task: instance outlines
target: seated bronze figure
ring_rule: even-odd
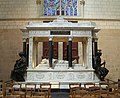
[[[102,54],[101,50],[99,50],[98,49],[97,54],[95,58],[95,65],[94,63],[95,67],[94,65],[95,72],[100,80],[103,81],[107,74],[108,74],[109,70],[106,68],[105,67],[106,62],[104,61],[105,62],[101,63],[101,58],[100,57]],[[104,65],[104,66],[103,67],[103,65]]]
[[[11,72],[11,79],[15,81],[25,81],[24,75],[25,77],[27,67],[25,54],[22,52],[19,53],[20,58],[21,59],[17,60],[14,66],[14,68]]]

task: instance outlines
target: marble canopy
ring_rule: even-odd
[[[96,24],[93,22],[87,22],[75,23],[69,22],[66,20],[60,17],[56,19],[52,21],[54,22],[44,23],[30,22],[28,26],[27,26],[25,30],[21,30],[23,31],[23,41],[27,41],[25,40],[27,39],[29,46],[29,60],[27,72],[27,76],[26,81],[35,82],[44,82],[57,81],[61,83],[61,88],[65,88],[69,86],[63,84],[67,84],[70,82],[89,82],[87,81],[94,82],[99,81],[99,80],[94,72],[93,66],[92,64],[92,60],[94,53],[93,44],[96,40],[97,42],[97,36],[96,36],[99,30],[95,28]],[[71,42],[82,42],[83,52],[83,57],[82,55],[83,61],[83,63],[82,64],[76,63],[78,64],[73,64],[70,57],[69,58],[68,64],[66,63],[62,63],[53,64],[53,59],[51,55],[49,54],[48,62],[47,64],[37,64],[37,57],[38,53],[37,50],[38,46],[38,42],[45,42],[43,41],[48,41],[50,46],[52,42],[68,42],[69,44],[69,51],[73,51],[70,48]],[[60,61],[62,58],[61,53],[58,58],[59,58]],[[51,48],[51,47],[49,47],[50,49],[48,50],[53,51]],[[69,56],[71,56],[71,53],[69,53]],[[63,32],[69,32],[67,33],[63,34],[65,33]]]

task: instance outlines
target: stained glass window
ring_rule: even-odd
[[[77,16],[77,0],[44,0],[44,16],[55,16],[59,15],[72,16]]]

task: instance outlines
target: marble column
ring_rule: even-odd
[[[61,60],[63,59],[63,42],[58,42],[58,59]]]
[[[83,54],[82,51],[82,47],[81,42],[78,42],[78,57],[79,55],[78,63],[80,64],[83,59],[82,58]]]
[[[82,42],[82,46],[83,54],[82,59],[82,63],[84,67],[87,67],[87,57],[86,59],[87,53],[86,54],[87,50],[86,52],[87,48],[86,42]]]
[[[38,43],[37,41],[36,48],[36,67],[38,64]]]
[[[34,65],[33,58],[33,37],[29,37],[29,67],[27,68],[32,69]]]
[[[34,67],[33,65],[34,69],[37,65],[38,63],[38,42],[34,42],[33,45],[33,55]]]
[[[90,37],[88,37],[87,50],[87,68],[91,69],[92,67],[92,38]]]
[[[29,66],[29,43],[27,43],[27,47],[26,51],[27,49],[26,54],[27,66]]]
[[[72,67],[72,37],[69,37],[69,39],[68,43],[69,47],[67,48],[69,48],[68,53],[69,57],[68,55],[69,59],[69,67]]]
[[[96,59],[98,47],[97,38],[94,38],[93,43],[93,48],[92,46],[93,50],[93,58],[92,56],[93,60],[93,67],[95,70],[96,66],[96,62],[95,57]]]
[[[94,58],[95,60],[94,55],[94,39],[92,42],[92,65],[93,69],[95,69],[95,65]]]
[[[69,43],[67,43],[67,59],[65,60],[69,61]]]
[[[38,45],[38,64],[40,64],[42,60],[43,52],[43,42],[39,42]]]
[[[52,63],[53,53],[53,47],[52,42],[52,38],[49,38],[49,67],[52,67]]]
[[[94,42],[94,53],[95,57],[97,54],[98,46],[97,42]]]
[[[26,56],[26,39],[24,37],[23,42],[23,51]]]
[[[23,42],[23,51],[26,56],[26,42]]]

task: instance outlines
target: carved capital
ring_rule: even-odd
[[[69,41],[72,41],[72,36],[69,36]]]
[[[85,5],[85,0],[81,0],[80,3],[81,5]]]
[[[53,37],[51,35],[49,38],[49,41],[52,41]]]
[[[26,38],[23,38],[23,42],[26,42]]]

